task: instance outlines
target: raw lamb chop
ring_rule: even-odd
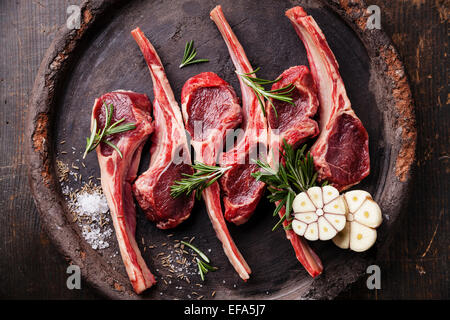
[[[267,110],[267,116],[269,127],[269,137],[271,150],[275,152],[281,147],[283,139],[295,148],[309,138],[316,137],[319,133],[318,123],[312,119],[317,111],[319,102],[317,98],[317,89],[311,74],[306,66],[294,66],[283,72],[280,76],[281,80],[273,84],[271,89],[276,90],[293,83],[295,87],[290,96],[293,100],[294,105],[278,100],[272,100],[276,113],[270,106]],[[273,156],[270,152],[268,156]]]
[[[154,93],[154,106],[155,132],[152,137],[151,158],[148,170],[138,177],[133,186],[133,192],[139,205],[145,212],[148,219],[157,223],[157,227],[163,229],[174,228],[189,217],[194,204],[194,195],[188,196],[183,195],[173,199],[170,194],[170,188],[176,180],[180,180],[184,178],[183,174],[194,174],[191,165],[190,153],[184,128],[181,112],[175,99],[160,59],[152,45],[140,29],[136,28],[132,33],[144,56],[152,77]]]
[[[191,135],[191,142],[194,148],[196,160],[208,165],[216,165],[218,156],[222,149],[222,144],[226,135],[226,131],[237,127],[242,121],[241,111],[235,91],[230,85],[214,73],[206,72],[190,78],[184,85],[182,91],[182,108],[186,129]],[[202,196],[205,201],[208,214],[218,238],[222,243],[224,251],[233,266],[242,279],[247,280],[251,271],[232,239],[223,216],[221,205],[219,184],[216,182],[203,191]]]
[[[314,158],[315,167],[318,172],[320,180],[326,180],[341,191],[346,189],[358,183],[370,173],[370,162],[368,146],[368,135],[360,120],[354,112],[348,99],[343,81],[339,73],[339,66],[321,30],[313,18],[306,13],[301,7],[295,7],[286,11],[286,15],[291,21],[298,35],[305,45],[312,74],[318,88],[320,107],[320,135],[310,151]]]
[[[267,150],[267,123],[256,96],[252,89],[247,86],[239,76],[242,95],[243,119],[243,125],[244,133],[235,147],[225,153],[220,162],[222,166],[232,166],[233,168],[225,173],[220,180],[223,193],[223,201],[225,209],[225,219],[238,225],[246,222],[250,218],[262,196],[265,189],[265,184],[254,179],[250,174],[257,171],[260,168],[252,161],[259,157],[265,157]],[[217,26],[227,46],[234,65],[238,73],[247,73],[254,72],[250,64],[242,47],[225,18],[220,5],[211,10],[210,16]]]
[[[306,66],[296,66],[288,69],[279,76],[283,78],[272,86],[272,90],[278,89],[290,84],[294,84],[295,88],[291,95],[294,105],[284,102],[276,100],[272,101],[276,110],[276,115],[272,108],[268,108],[267,113],[269,128],[269,139],[270,143],[269,162],[272,167],[276,169],[280,156],[279,151],[284,140],[295,148],[309,138],[317,136],[319,132],[317,122],[312,119],[316,113],[318,108],[317,89],[310,72]],[[294,249],[297,258],[302,264],[310,275],[314,277],[320,274],[323,269],[320,259],[312,250],[304,239],[300,237],[291,229],[285,230],[286,236],[290,241]],[[280,218],[285,215],[285,208],[282,208],[279,213]],[[289,222],[285,219],[282,226],[287,227]]]
[[[143,145],[153,129],[150,113],[151,109],[151,104],[146,95],[125,91],[117,91],[105,94],[96,100],[92,111],[91,128],[94,129],[94,120],[97,120],[97,128],[102,129],[106,122],[106,113],[103,104],[114,106],[111,124],[125,117],[124,123],[134,123],[136,129],[112,135],[108,140],[116,145],[122,153],[123,158],[111,147],[103,142],[96,148],[101,173],[101,184],[108,203],[121,255],[129,278],[136,293],[140,293],[153,285],[156,281],[144,262],[135,239],[136,219],[136,212],[132,194],[132,183],[136,177],[138,166]]]

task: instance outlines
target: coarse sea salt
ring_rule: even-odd
[[[73,211],[78,217],[77,222],[81,229],[83,237],[91,246],[94,250],[108,248],[109,244],[107,240],[113,233],[112,229],[107,224],[110,220],[105,215],[109,210],[106,198],[99,190],[91,190],[90,192],[84,191],[77,193],[75,199],[70,203]]]
[[[91,194],[87,192],[77,194],[77,200],[79,211],[79,213],[87,214],[95,217],[97,213],[107,213],[109,209],[107,202],[106,197],[98,192],[94,192]]]

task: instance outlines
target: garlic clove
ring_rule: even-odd
[[[295,219],[296,219],[303,222],[307,224],[314,222],[318,220],[318,217],[316,213],[314,212],[308,212],[304,213],[298,213],[294,215]]]
[[[335,188],[332,186],[328,185],[323,187],[322,186],[323,199],[323,203],[326,204],[327,204],[338,197],[339,197],[339,191]]]
[[[316,212],[316,208],[313,203],[305,192],[301,192],[303,193],[298,194],[294,199],[292,206],[294,213],[312,212]]]
[[[340,248],[344,249],[348,249],[350,246],[350,222],[346,222],[345,226],[341,232],[337,233],[337,234],[332,240],[334,244]]]
[[[317,222],[316,222],[309,224],[305,231],[304,236],[307,240],[309,240],[313,241],[318,240],[319,236],[318,230],[318,226]]]
[[[338,214],[342,214],[343,216],[346,212],[346,206],[343,198],[340,196],[326,205],[324,206],[323,211],[329,213]]]
[[[355,191],[350,191],[344,194],[344,195],[349,211],[353,213],[357,211],[362,204],[366,199],[372,199],[371,195],[367,192],[362,190],[353,190]]]
[[[376,228],[380,225],[382,221],[382,217],[381,210],[377,203],[371,199],[367,199],[361,206],[354,214],[353,218],[360,223],[372,228]]]
[[[365,251],[371,247],[375,243],[377,236],[377,232],[373,229],[363,225],[355,221],[351,222],[350,231],[350,249],[354,251],[359,252]]]
[[[337,230],[339,231],[343,229],[344,229],[346,223],[346,219],[345,215],[338,215],[332,214],[328,214],[324,216],[330,224]]]
[[[375,242],[377,238],[377,233],[376,229],[382,222],[382,215],[380,207],[372,198],[368,192],[360,190],[354,190],[344,194],[345,203],[348,210],[346,216],[347,221],[344,229],[332,240],[338,247],[346,249],[349,248],[354,251],[360,252],[365,251],[371,247]]]
[[[322,192],[322,188],[320,187],[312,187],[307,190],[307,193],[309,197],[312,201],[316,208],[323,208]]]
[[[301,236],[304,236],[306,230],[308,226],[307,224],[301,221],[294,219],[292,222],[292,228],[295,233]]]
[[[336,229],[322,216],[318,219],[317,225],[318,223],[319,239],[324,241],[332,239],[337,233]]]
[[[345,225],[346,219],[345,214],[347,210],[344,199],[334,187],[327,186],[327,188],[315,187],[310,188],[305,192],[300,193],[295,197],[293,202],[294,218],[292,227],[295,232],[309,240],[331,240]],[[329,203],[324,206],[324,196]]]

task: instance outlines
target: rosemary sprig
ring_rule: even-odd
[[[179,180],[175,181],[171,188],[171,195],[174,199],[184,194],[188,196],[195,190],[197,199],[200,199],[202,191],[207,188],[215,182],[227,171],[232,168],[230,167],[232,166],[226,167],[210,166],[197,161],[195,161],[194,165],[191,165],[195,172],[193,175],[182,173],[186,178]]]
[[[253,72],[245,73],[236,72],[242,79],[245,84],[253,90],[257,98],[262,109],[264,115],[266,116],[265,104],[263,102],[265,98],[268,101],[275,113],[276,117],[278,116],[276,109],[272,101],[273,99],[290,103],[290,104],[294,105],[293,100],[290,96],[295,87],[293,84],[290,84],[281,88],[273,90],[267,90],[263,87],[264,85],[273,84],[280,81],[283,77],[280,77],[274,80],[267,80],[252,76],[261,68],[257,67]]]
[[[187,42],[185,47],[184,54],[182,61],[179,67],[180,68],[182,68],[188,65],[192,64],[205,62],[209,62],[209,60],[207,59],[198,59],[194,60],[197,54],[196,50],[194,46],[194,40]]]
[[[200,276],[203,282],[205,279],[205,275],[210,271],[215,271],[219,268],[215,267],[213,267],[205,262],[197,258],[196,259],[199,271]]]
[[[196,247],[190,243],[183,241],[180,242],[190,248],[201,257],[201,259],[197,258],[196,259],[199,271],[200,276],[202,280],[203,282],[205,278],[205,276],[209,271],[216,271],[218,268],[210,265],[210,259],[200,250]]]
[[[107,105],[104,101],[103,106],[105,110],[105,114],[106,122],[104,128],[101,130],[97,130],[98,125],[96,119],[94,119],[93,129],[92,129],[90,137],[87,138],[86,148],[83,156],[83,160],[89,152],[93,150],[102,142],[103,142],[110,146],[118,152],[122,159],[123,156],[118,147],[110,141],[106,140],[106,137],[119,133],[135,129],[136,125],[133,123],[128,123],[120,125],[126,118],[123,118],[111,124],[114,108],[113,104]]]
[[[281,153],[283,161],[280,165],[278,171],[275,171],[268,163],[264,163],[259,160],[255,162],[262,170],[251,174],[256,180],[264,182],[268,185],[268,190],[271,194],[268,196],[269,202],[279,202],[274,211],[273,216],[278,215],[281,209],[285,206],[285,213],[273,228],[272,231],[276,230],[285,220],[292,221],[291,213],[293,201],[297,193],[304,192],[308,189],[316,185],[317,179],[317,173],[314,168],[313,158],[309,151],[305,155],[306,144],[295,151],[284,139]],[[288,229],[292,226],[290,222],[284,229]]]
[[[189,242],[181,241],[181,243],[187,246],[196,252],[205,262],[210,263],[210,261],[208,257],[201,251]]]

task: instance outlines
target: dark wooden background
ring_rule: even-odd
[[[418,132],[417,163],[410,200],[403,213],[398,232],[394,237],[387,254],[378,261],[382,273],[380,290],[367,290],[365,277],[342,293],[337,299],[449,299],[450,286],[449,279],[449,219],[448,214],[450,158],[448,67],[448,40],[450,0],[370,0],[366,3],[380,5],[383,27],[395,44],[405,64],[415,101]],[[23,145],[25,140],[24,131],[28,101],[34,79],[41,60],[59,27],[65,23],[67,17],[66,8],[72,4],[79,4],[81,0],[0,0],[0,238],[0,299],[91,299],[102,298],[84,282],[81,290],[68,290],[66,286],[66,269],[68,264],[53,246],[43,230],[29,190]]]

